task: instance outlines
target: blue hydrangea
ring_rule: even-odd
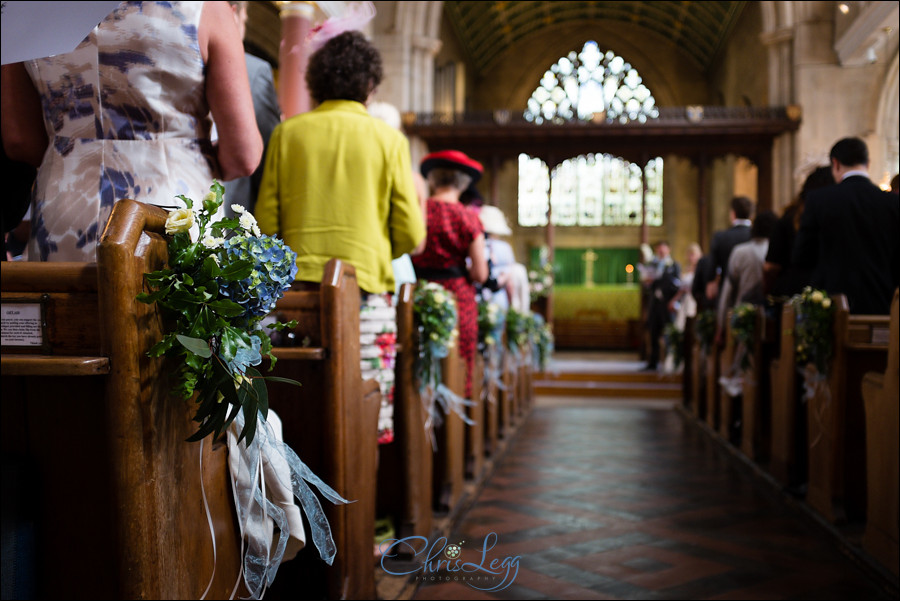
[[[236,351],[234,359],[228,362],[229,371],[233,374],[239,373],[244,374],[246,370],[247,366],[251,366],[259,365],[263,359],[260,352],[261,346],[261,340],[256,336],[250,336],[252,348],[241,347]]]
[[[271,236],[235,236],[225,241],[224,250],[227,260],[249,260],[255,265],[249,277],[237,282],[224,282],[220,287],[220,293],[246,308],[245,318],[262,317],[274,310],[276,302],[292,284],[297,272],[296,258],[297,254],[279,239]]]

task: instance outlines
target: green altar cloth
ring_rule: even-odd
[[[641,285],[636,284],[600,284],[593,287],[556,285],[553,290],[553,319],[597,321],[603,320],[620,321],[639,320],[641,316]]]

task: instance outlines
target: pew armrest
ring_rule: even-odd
[[[30,376],[83,376],[106,375],[111,371],[108,357],[70,356],[23,355],[13,354],[4,354],[0,359],[3,375]]]
[[[327,356],[326,350],[321,347],[273,347],[272,352],[275,357],[280,361],[319,361],[324,360]]]

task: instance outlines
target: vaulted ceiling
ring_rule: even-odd
[[[707,70],[715,59],[731,29],[747,3],[743,1],[577,1],[556,0],[552,1],[445,1],[445,14],[454,28],[466,54],[478,72],[482,73],[511,46],[545,27],[588,22],[624,22],[641,26],[670,40],[703,71]]]

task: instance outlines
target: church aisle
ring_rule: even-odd
[[[418,575],[421,584],[414,599],[889,599],[893,597],[865,575],[825,531],[728,456],[713,441],[671,409],[641,403],[594,403],[589,400],[541,399],[471,509],[445,543],[431,549],[429,567]],[[470,569],[455,571],[467,562]]]

